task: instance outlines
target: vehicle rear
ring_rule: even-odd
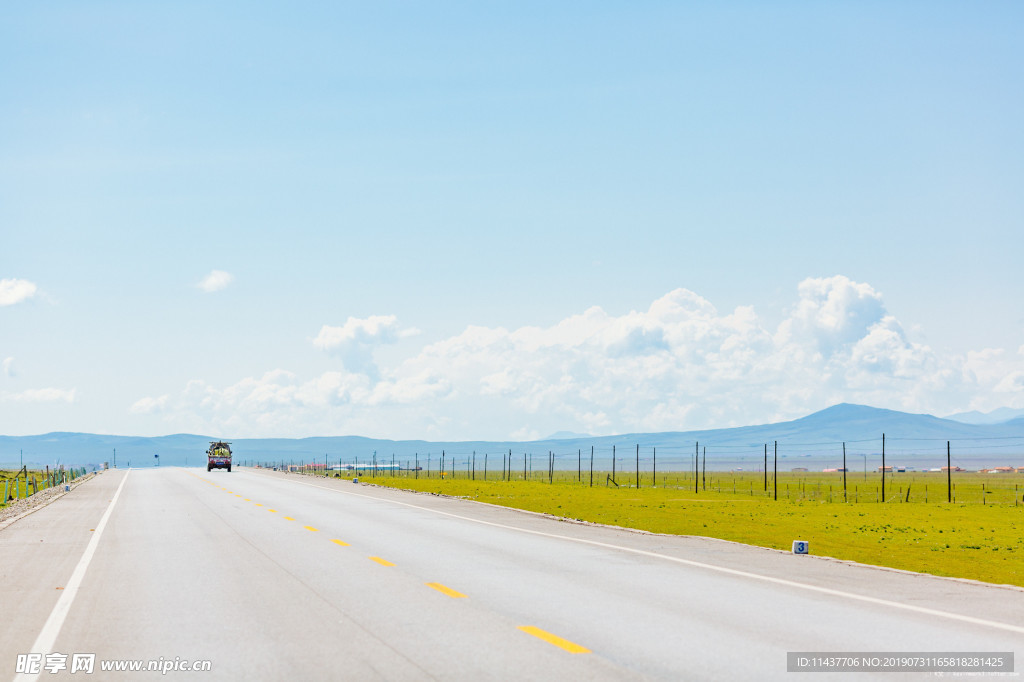
[[[211,445],[207,452],[208,458],[208,471],[215,469],[225,469],[230,473],[232,465],[232,454],[228,443],[224,442],[211,442]]]

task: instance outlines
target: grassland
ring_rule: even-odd
[[[847,502],[843,501],[842,474],[780,473],[776,482],[769,476],[767,493],[762,473],[709,473],[694,484],[693,474],[659,475],[656,487],[649,473],[636,488],[635,476],[618,476],[619,488],[607,481],[605,472],[595,476],[593,488],[585,471],[583,483],[576,480],[576,473],[556,472],[549,484],[547,471],[529,480],[502,481],[492,470],[488,480],[460,473],[455,477],[439,478],[436,471],[430,476],[408,472],[362,479],[380,485],[454,496],[573,519],[671,534],[706,536],[788,551],[794,539],[809,540],[812,553],[874,565],[1024,587],[1024,474],[993,475],[957,473],[953,474],[954,503],[947,503],[946,473],[900,473],[886,477],[886,502],[880,502],[880,476],[847,475]]]

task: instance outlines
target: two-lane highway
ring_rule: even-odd
[[[172,677],[211,679],[778,679],[786,676],[787,651],[1022,651],[1024,642],[1024,591],[882,570],[697,538],[667,537],[571,523],[476,503],[326,480],[236,468],[232,473],[172,468],[108,472],[0,533],[0,563],[6,619],[0,622],[0,658],[13,676],[18,654],[30,653],[42,637],[48,654],[96,653],[95,679],[135,679],[140,675],[99,670],[100,661],[209,661],[209,672],[170,672]],[[75,675],[43,671],[38,679]],[[77,567],[81,583],[68,594]]]

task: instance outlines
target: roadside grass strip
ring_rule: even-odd
[[[467,595],[464,594],[437,582],[430,583],[424,583],[429,587],[451,598],[467,598]]]
[[[581,654],[592,653],[589,649],[534,626],[518,626],[518,629],[566,651],[573,654]]]

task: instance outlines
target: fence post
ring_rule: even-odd
[[[700,455],[699,442],[695,442],[694,474],[695,488],[695,495],[699,492],[698,488],[699,482],[699,478],[698,474]]]
[[[845,442],[843,442],[843,470],[844,498],[844,502],[847,502],[847,472],[846,455]]]
[[[882,473],[881,482],[881,500],[883,503],[886,501],[885,490],[885,435],[883,432],[882,437],[882,458],[881,475]]]
[[[774,500],[777,501],[777,441],[774,441],[774,449],[773,480],[774,496]]]
[[[952,501],[951,470],[950,447],[950,441],[947,441],[947,478],[948,498],[948,502],[951,503]]]

